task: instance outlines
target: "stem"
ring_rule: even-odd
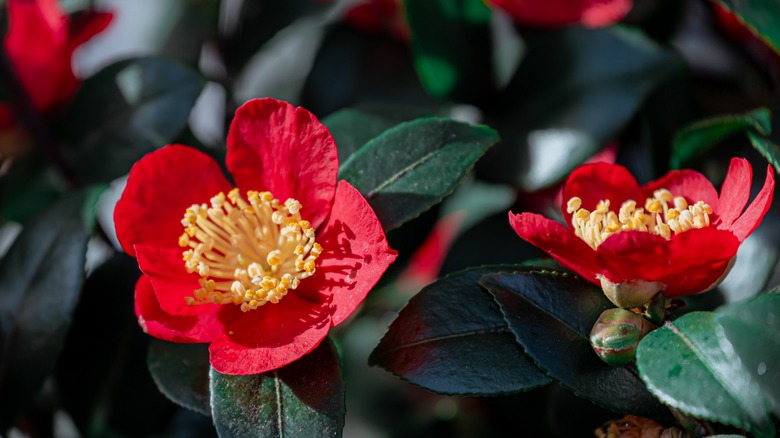
[[[8,85],[8,90],[15,107],[14,115],[21,126],[29,132],[44,154],[60,172],[69,188],[74,189],[79,187],[78,178],[66,163],[61,153],[57,142],[50,129],[32,103],[16,73],[4,47],[0,46],[0,81]]]

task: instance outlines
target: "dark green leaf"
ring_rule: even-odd
[[[478,169],[486,179],[508,183],[531,192],[554,184],[614,139],[631,119],[647,95],[683,67],[683,63],[672,53],[658,46],[639,33],[625,28],[587,29],[572,27],[538,34],[527,40],[527,53],[514,78],[502,95],[502,109],[489,124],[497,128],[503,140],[480,164]]]
[[[340,177],[350,182],[364,195],[375,211],[385,230],[390,230],[417,216],[439,202],[459,185],[476,161],[487,149],[498,141],[497,133],[488,127],[471,125],[446,119],[428,118],[404,123],[381,134],[352,155],[340,168]]]
[[[752,132],[748,132],[747,134],[754,148],[760,152],[774,168],[776,172],[780,172],[780,146],[765,137],[757,135]]]
[[[211,412],[209,388],[209,375],[210,367],[208,345],[204,344],[179,344],[155,340],[150,345],[147,361],[150,373],[161,392],[177,404],[208,416]]]
[[[329,340],[325,340],[317,349],[295,362],[285,367],[265,374],[246,376],[233,376],[221,374],[212,369],[210,375],[211,404],[214,423],[221,437],[284,437],[288,436],[329,437],[340,436],[344,423],[344,390],[337,353]]]
[[[732,13],[754,34],[776,52],[780,53],[780,4],[773,0],[714,0]]]
[[[69,326],[83,280],[87,241],[90,234],[84,214],[86,194],[65,197],[24,228],[0,264],[0,282],[3,292],[0,296],[0,422],[0,431],[7,430],[27,407],[53,369]]]
[[[422,289],[402,310],[370,357],[369,364],[380,366],[414,384],[438,393],[464,395],[496,395],[522,391],[549,383],[549,379],[525,356],[509,330],[498,307],[477,282],[483,275],[501,270],[500,266],[470,269],[445,277]]]
[[[220,53],[224,56],[229,72],[233,73],[239,71],[263,45],[281,30],[288,26],[298,19],[307,15],[319,13],[329,6],[327,2],[312,0],[287,0],[283,1],[252,1],[242,2],[240,12],[236,15],[239,19],[235,29],[229,29],[230,35],[222,39],[223,43],[220,47]]]
[[[759,295],[749,300],[729,305],[721,308],[716,311],[717,320],[723,327],[726,336],[733,346],[735,351],[742,363],[763,391],[776,416],[780,416],[780,293],[776,290],[765,294]]]
[[[136,260],[122,253],[118,253],[91,273],[84,284],[83,289],[64,348],[57,365],[57,389],[64,408],[84,437],[108,436],[150,436],[173,414],[177,407],[161,394],[149,374],[146,362],[146,355],[151,337],[144,333],[138,323],[133,307],[134,287],[140,273]]]
[[[649,417],[664,416],[665,410],[647,391],[643,383],[629,367],[611,367],[600,360],[590,345],[588,334],[601,313],[612,306],[597,287],[575,276],[554,271],[510,273],[500,273],[487,275],[482,278],[481,284],[488,289],[500,306],[502,312],[517,340],[525,349],[526,353],[549,375],[580,396],[615,411]]]
[[[339,160],[342,164],[355,152],[372,139],[378,136],[385,131],[403,122],[430,115],[433,111],[427,111],[416,108],[396,106],[392,107],[374,107],[347,108],[340,110],[323,119],[322,123],[329,129],[338,147]]]
[[[713,312],[692,312],[650,333],[639,344],[636,361],[640,375],[652,393],[666,404],[692,416],[747,429],[760,436],[774,436],[773,426],[769,420],[761,390],[741,361],[733,346],[726,337]]]
[[[412,34],[412,49],[415,56],[415,65],[422,84],[430,94],[438,98],[452,98],[462,101],[476,101],[484,98],[486,93],[495,88],[492,69],[489,25],[492,12],[482,0],[403,0],[404,6]]]
[[[671,164],[672,168],[688,167],[694,158],[698,156],[723,139],[735,133],[753,129],[767,136],[771,131],[771,115],[768,109],[760,108],[743,114],[725,115],[698,121],[680,130],[673,141],[673,154],[671,158]]]
[[[195,72],[181,64],[160,57],[146,57],[120,61],[107,67],[84,82],[75,98],[63,123],[62,131],[67,147],[62,150],[68,163],[86,182],[107,182],[128,172],[132,165],[145,154],[170,143],[185,125],[190,112],[204,84],[203,79]]]
[[[3,218],[23,224],[41,213],[55,202],[64,193],[65,185],[54,168],[48,165],[40,154],[30,153],[15,160],[9,172],[1,178],[3,182],[0,186],[1,209]]]

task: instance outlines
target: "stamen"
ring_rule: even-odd
[[[181,255],[187,272],[196,272],[202,277],[199,281],[201,288],[193,291],[193,297],[185,297],[188,305],[213,304],[236,304],[245,312],[256,309],[268,303],[277,303],[291,290],[295,290],[302,280],[314,274],[316,270],[316,259],[322,254],[323,248],[315,240],[315,231],[309,222],[300,217],[301,203],[294,199],[288,199],[282,204],[269,192],[247,191],[248,203],[237,188],[225,194],[221,192],[211,198],[208,204],[193,205],[187,209],[181,222],[185,232],[178,238],[179,247],[186,248]]]
[[[677,234],[696,228],[703,228],[710,225],[710,216],[713,212],[712,207],[701,200],[691,205],[682,197],[676,197],[668,190],[663,188],[653,192],[653,197],[645,199],[644,208],[637,208],[636,200],[628,200],[622,203],[620,209],[616,212],[610,210],[610,199],[600,200],[593,211],[582,208],[582,200],[578,197],[572,197],[567,203],[567,213],[571,214],[571,222],[573,231],[594,250],[610,236],[623,231],[636,230],[650,233],[661,236],[668,240]],[[300,268],[305,268],[301,262]]]

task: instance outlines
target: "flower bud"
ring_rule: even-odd
[[[625,365],[633,360],[640,340],[656,326],[639,315],[621,308],[612,308],[604,311],[591,330],[590,337],[591,345],[600,358],[610,365],[617,366]]]
[[[600,274],[599,279],[601,283],[602,289],[608,299],[617,306],[623,308],[633,308],[642,306],[651,301],[654,296],[665,288],[664,284],[656,281],[638,280],[628,280],[623,282],[617,283],[612,282],[604,276]]]

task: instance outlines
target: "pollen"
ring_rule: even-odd
[[[225,195],[222,191],[210,199],[210,204],[195,204],[186,209],[181,223],[185,230],[178,239],[179,246],[183,248],[182,259],[188,273],[198,273],[200,288],[193,291],[193,296],[185,298],[189,305],[215,304],[236,304],[245,312],[254,310],[270,302],[276,304],[291,290],[295,290],[303,279],[308,278],[316,272],[316,261],[323,251],[322,246],[315,241],[315,231],[309,222],[302,219],[300,213],[303,207],[296,199],[287,199],[283,204],[269,192],[247,191],[245,199],[237,188]]]
[[[701,200],[691,205],[681,196],[674,197],[667,188],[654,191],[652,198],[647,198],[643,204],[630,200],[623,202],[617,212],[609,210],[610,203],[608,199],[599,201],[594,212],[581,207],[583,201],[578,197],[571,198],[567,203],[567,213],[571,214],[571,224],[575,234],[594,250],[610,236],[623,231],[636,230],[661,236],[668,240],[677,234],[693,229],[708,227],[710,223],[710,216],[713,212],[712,207]],[[637,208],[638,205],[644,205],[644,208]]]

